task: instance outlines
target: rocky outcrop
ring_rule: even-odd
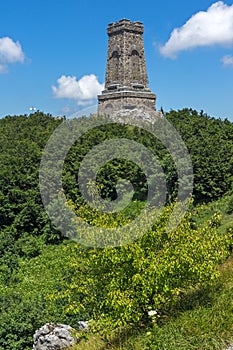
[[[77,331],[68,325],[48,323],[36,331],[34,335],[34,339],[33,350],[57,350],[64,349],[73,345],[78,342],[78,338]],[[80,321],[78,324],[78,331],[86,330],[88,329],[88,322]]]

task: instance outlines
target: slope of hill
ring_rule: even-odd
[[[170,289],[176,277],[182,284],[171,289],[181,295],[175,298],[173,303],[161,302],[161,309],[156,323],[146,316],[143,303],[153,306],[154,301],[146,296],[156,294],[148,282],[143,290],[140,279],[143,269],[150,272],[150,259],[156,259],[156,253],[166,247],[168,252],[172,236],[166,236],[163,223],[171,207],[165,208],[165,214],[150,235],[145,236],[140,245],[130,246],[132,260],[120,249],[116,248],[111,256],[103,250],[95,252],[99,262],[104,263],[114,297],[116,284],[126,287],[122,296],[123,302],[133,300],[132,308],[136,313],[130,311],[129,303],[121,309],[127,310],[131,329],[122,326],[120,336],[119,329],[109,330],[104,336],[100,334],[88,341],[102,344],[98,348],[127,349],[220,349],[224,341],[230,340],[232,329],[232,259],[221,265],[221,278],[204,290],[199,289],[198,282],[208,276],[216,275],[216,261],[223,262],[232,247],[231,243],[233,212],[232,186],[233,178],[233,124],[226,120],[222,121],[214,119],[190,109],[167,112],[166,117],[180,132],[187,145],[193,162],[195,182],[194,187],[194,203],[183,224],[186,230],[179,229],[181,234],[188,234],[191,240],[193,233],[199,234],[200,242],[193,235],[193,243],[200,251],[203,261],[196,256],[195,262],[203,270],[203,278],[200,272],[191,269],[186,281],[185,270],[177,275],[171,267],[169,288],[158,292],[165,301],[169,300]],[[52,224],[43,207],[39,191],[38,180],[39,165],[44,147],[51,134],[62,121],[40,112],[27,116],[6,117],[0,120],[0,321],[0,350],[28,350],[32,348],[32,336],[35,330],[47,322],[67,323],[75,327],[80,319],[89,319],[100,315],[101,298],[107,290],[102,287],[97,294],[99,283],[104,283],[105,276],[100,274],[97,279],[92,279],[96,267],[87,265],[94,262],[95,255],[89,255],[92,251],[64,238]],[[176,169],[162,146],[147,133],[136,129],[114,125],[107,129],[97,129],[92,131],[71,149],[65,162],[63,178],[65,191],[69,200],[76,204],[89,221],[93,220],[97,222],[102,218],[94,216],[93,212],[87,213],[76,182],[76,175],[81,159],[98,140],[104,140],[116,134],[143,143],[159,156],[169,184],[170,198],[175,198],[177,179]],[[146,192],[146,186],[143,175],[139,169],[122,161],[118,163],[114,160],[106,170],[115,171],[121,176],[126,173],[125,169],[130,166],[129,178],[135,186],[135,196],[133,204],[117,220],[122,223],[134,217],[142,207]],[[114,199],[115,193],[115,178],[111,177],[111,182],[105,168],[98,174],[104,185],[102,197]],[[141,272],[130,277],[134,278],[135,288],[133,293],[124,276],[129,276],[129,270],[133,273],[134,269],[126,269],[127,265],[139,270],[142,268]],[[112,312],[110,323],[116,320],[114,306],[105,304],[104,307]],[[118,280],[107,270],[111,263],[118,275]],[[213,258],[209,257],[209,264],[202,247],[213,253]],[[183,293],[185,283],[193,282],[193,290],[188,289]],[[204,234],[211,239],[218,249],[209,246]],[[159,233],[160,245],[153,237]],[[95,289],[87,291],[87,283]],[[166,282],[166,278],[161,278],[161,285]],[[139,189],[138,183],[142,183],[142,190]],[[131,296],[127,300],[127,289]],[[88,344],[84,343],[84,348],[88,350]],[[185,257],[183,248],[180,256]],[[139,303],[142,293],[144,299]],[[181,267],[188,261],[183,260]],[[183,239],[182,248],[186,247]]]

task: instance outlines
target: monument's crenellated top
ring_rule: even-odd
[[[107,30],[108,35],[113,35],[119,33],[117,32],[125,31],[134,32],[139,34],[143,34],[144,30],[144,28],[142,22],[137,22],[139,21],[133,22],[129,21],[131,20],[126,19],[122,19],[122,20],[112,23],[109,24]]]

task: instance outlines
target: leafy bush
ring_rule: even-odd
[[[172,206],[165,208],[162,216],[152,230],[133,243],[115,248],[82,250],[78,245],[76,249],[77,258],[73,258],[72,267],[69,278],[70,282],[66,286],[66,294],[60,294],[59,298],[64,298],[68,304],[67,313],[74,314],[83,310],[88,311],[91,317],[102,327],[115,327],[130,323],[136,323],[140,321],[148,321],[148,314],[149,310],[156,310],[159,314],[165,304],[173,303],[181,293],[195,287],[205,286],[214,282],[218,276],[217,264],[221,262],[228,255],[229,241],[228,235],[218,235],[216,229],[221,218],[217,213],[202,229],[191,229],[189,217],[185,218],[179,228],[170,233],[166,231],[166,223],[172,210]],[[82,255],[82,265],[78,262]]]

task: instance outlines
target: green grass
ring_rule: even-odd
[[[233,341],[233,301],[232,297],[233,293],[233,258],[231,257],[225,264],[221,266],[221,279],[219,285],[212,289],[200,292],[189,295],[188,300],[181,301],[179,311],[174,311],[174,315],[170,314],[169,321],[164,323],[156,329],[153,329],[150,337],[151,343],[149,349],[166,349],[173,350],[192,349],[198,350],[223,349],[227,342]]]
[[[212,216],[216,213],[220,213],[222,216],[222,220],[221,224],[219,228],[219,232],[222,232],[229,228],[233,228],[233,194],[231,194],[223,197],[217,201],[212,202],[207,205],[200,205],[194,208],[192,218],[194,222],[198,226],[205,224],[207,220],[210,220]]]

